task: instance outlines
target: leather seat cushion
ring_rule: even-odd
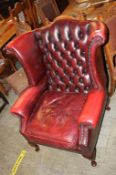
[[[38,140],[40,140],[40,143],[48,145],[51,144],[57,147],[64,147],[71,148],[76,146],[78,142],[78,127],[77,120],[79,116],[87,97],[87,94],[66,93],[61,92],[57,92],[51,91],[53,92],[46,92],[41,98],[39,103],[36,107],[36,108],[27,124],[26,133],[32,137],[34,137]]]

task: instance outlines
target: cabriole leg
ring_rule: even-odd
[[[38,145],[35,143],[28,141],[29,145],[32,145],[30,146],[35,147],[35,151],[38,152],[40,150],[39,145]]]

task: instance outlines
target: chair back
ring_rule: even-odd
[[[105,26],[100,22],[80,21],[73,19],[61,19],[56,21],[48,26],[41,29],[37,29],[35,33],[36,39],[41,50],[42,50],[44,57],[44,61],[48,78],[49,88],[50,90],[61,91],[83,93],[87,93],[93,88],[97,88],[99,83],[98,82],[98,77],[96,76],[97,72],[96,67],[96,60],[95,56],[96,48],[104,42],[105,30]]]

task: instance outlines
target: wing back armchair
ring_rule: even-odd
[[[22,35],[9,43],[5,49],[7,55],[11,55],[17,58],[22,64],[27,75],[30,86],[24,91],[12,107],[11,112],[19,116],[21,120],[20,133],[27,138],[30,143],[41,144],[77,152],[83,155],[83,156],[92,160],[92,165],[96,166],[95,157],[95,150],[98,137],[107,99],[107,95],[106,78],[104,68],[103,60],[100,47],[106,41],[106,26],[101,22],[81,21],[71,18],[65,18],[61,19],[56,19],[54,22],[47,26]]]

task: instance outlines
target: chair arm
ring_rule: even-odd
[[[12,107],[10,111],[12,112],[10,113],[13,113],[21,117],[22,119],[23,117],[23,120],[27,121],[28,117],[30,116],[34,109],[36,105],[36,103],[39,99],[39,98],[43,92],[47,89],[46,77],[44,77],[39,83],[37,86],[30,87],[25,90],[17,100],[13,106]]]
[[[78,120],[78,124],[81,126],[82,125],[87,125],[91,127],[92,128],[96,128],[97,125],[102,115],[103,114],[107,99],[106,96],[107,98],[106,92],[103,90],[94,90],[90,92],[88,96],[87,100]]]

